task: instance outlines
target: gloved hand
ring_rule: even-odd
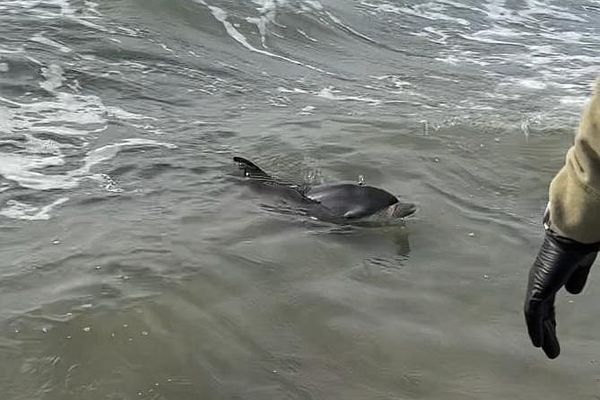
[[[542,245],[530,271],[525,302],[524,311],[529,335],[534,346],[541,347],[547,356],[551,359],[556,358],[560,353],[560,348],[556,333],[556,326],[554,300],[556,294],[564,284],[567,291],[573,294],[578,294],[582,291],[587,279],[588,274],[598,252],[599,244],[585,244],[560,236],[548,228]]]

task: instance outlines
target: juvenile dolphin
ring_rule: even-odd
[[[296,203],[309,215],[318,219],[328,221],[340,223],[346,223],[364,221],[387,222],[412,215],[417,210],[414,204],[400,202],[397,197],[382,189],[357,183],[338,183],[313,186],[302,186],[280,181],[265,172],[252,162],[241,157],[232,158],[238,165],[244,176],[257,184],[260,189],[272,191],[283,197]]]

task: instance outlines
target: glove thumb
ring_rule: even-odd
[[[565,284],[565,288],[569,293],[574,294],[579,294],[583,289],[586,283],[588,275],[590,271],[592,265],[596,259],[597,253],[593,252],[586,256],[581,262],[578,267],[571,275]]]

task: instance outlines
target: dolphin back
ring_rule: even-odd
[[[334,215],[349,219],[356,219],[369,216],[381,211],[399,202],[398,198],[383,189],[374,187],[349,183],[341,183],[337,184],[321,185],[311,188],[307,194],[308,198],[319,203],[331,211]]]

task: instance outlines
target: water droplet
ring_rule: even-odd
[[[48,328],[46,327],[44,327],[40,330],[44,333],[47,333],[48,332]]]
[[[96,271],[97,270],[100,270],[102,268],[99,264],[98,266],[95,266]]]
[[[84,333],[85,332],[89,332],[91,331],[91,327],[87,326],[83,328]]]
[[[123,324],[123,328],[128,328],[128,324]]]
[[[488,274],[484,274],[483,277],[483,279],[488,280],[489,279],[489,275]]]
[[[148,336],[149,334],[149,332],[144,330],[145,331],[141,331],[141,335],[144,336]]]
[[[362,175],[362,174],[358,176],[358,184],[362,186],[363,185],[365,184],[365,180],[364,175]]]
[[[470,237],[475,237],[475,233],[473,232],[471,232],[467,235]]]
[[[67,335],[66,338],[67,339],[72,339],[72,336],[71,335]]]
[[[498,137],[494,138],[494,141],[498,143],[499,141],[500,143],[500,138],[496,138]]]
[[[57,245],[61,243],[60,240],[56,239],[52,241],[53,246],[54,245]]]
[[[111,338],[112,336],[114,338],[116,335],[113,331],[111,334]]]

